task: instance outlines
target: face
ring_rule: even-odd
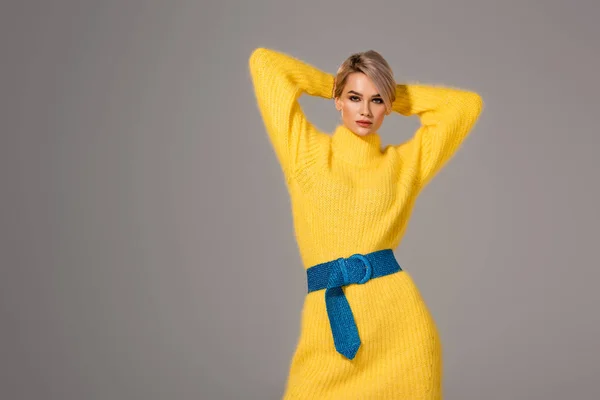
[[[359,136],[364,136],[378,131],[383,121],[385,116],[389,114],[382,98],[373,82],[363,73],[356,72],[349,75],[347,79],[346,84],[340,97],[335,99],[336,109],[341,112],[343,122],[346,127]]]

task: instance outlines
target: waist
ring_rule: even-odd
[[[307,269],[307,288],[309,293],[314,291],[351,284],[363,284],[367,282],[371,279],[391,274],[402,270],[395,257],[392,249],[386,249],[364,254],[355,254],[346,258],[340,258],[319,264],[313,266]]]
[[[402,270],[390,248],[365,254],[355,254],[346,258],[340,258],[313,266],[307,270],[308,292],[325,289],[325,301],[336,350],[348,359],[354,359],[361,345],[361,341],[352,311],[342,288],[350,284],[364,284],[372,279],[395,273]]]

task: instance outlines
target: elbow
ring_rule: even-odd
[[[456,95],[452,104],[453,115],[463,124],[470,126],[477,121],[484,107],[482,96],[475,92],[469,91],[462,91]]]
[[[266,49],[262,48],[255,48],[250,55],[248,62],[249,67],[251,71],[254,71],[259,63],[260,63],[260,60]]]
[[[277,59],[277,53],[273,50],[261,47],[257,47],[259,48],[254,49],[250,55],[248,62],[250,73],[254,80],[258,79],[263,80],[263,75],[270,75],[271,72],[275,70],[276,66],[274,61]]]
[[[258,47],[253,50],[250,55],[249,59],[252,63],[252,61],[257,59],[261,57],[260,56],[266,53],[267,51],[268,50],[262,47]]]
[[[468,113],[472,115],[476,119],[481,113],[484,107],[484,103],[481,95],[475,92],[468,92],[464,98],[463,104]]]
[[[479,113],[483,110],[484,104],[483,99],[481,95],[477,93],[473,93],[473,102],[475,105]]]
[[[249,65],[251,69],[255,68],[260,65],[265,64],[265,61],[269,56],[272,51],[266,48],[262,47],[257,47],[259,48],[254,49],[250,55],[249,60]]]
[[[267,53],[267,49],[259,47],[252,51],[249,58],[248,63],[249,69],[253,77],[260,69],[264,68],[265,62],[265,56]]]

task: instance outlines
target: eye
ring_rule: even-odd
[[[350,100],[354,102],[359,101],[360,101],[360,97],[353,95],[349,97]]]
[[[380,98],[374,98],[373,101],[378,104],[383,104],[383,100]]]

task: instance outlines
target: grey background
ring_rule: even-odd
[[[287,192],[255,104],[246,62],[253,48],[263,46],[287,52],[332,73],[351,52],[373,48],[383,53],[394,69],[397,80],[451,85],[474,90],[484,96],[485,111],[463,148],[420,196],[403,243],[394,251],[404,268],[411,272],[439,326],[444,346],[444,384],[446,399],[600,399],[598,215],[600,196],[597,161],[600,52],[599,3],[593,0],[563,1],[315,1],[57,1],[3,1],[0,10],[1,75],[0,211],[0,399],[275,399],[281,396],[298,332],[306,281],[294,239]],[[312,122],[330,132],[339,120],[332,103],[303,96],[301,101]],[[398,143],[410,138],[419,120],[392,115],[380,130],[385,143]]]

